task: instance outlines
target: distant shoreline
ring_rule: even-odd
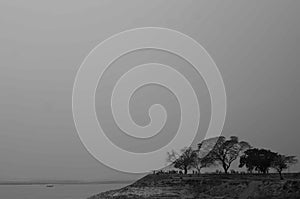
[[[58,185],[72,185],[97,184],[129,184],[134,182],[136,180],[125,180],[123,181],[51,181],[35,182],[31,182],[25,181],[27,182],[17,181],[8,181],[0,182],[0,186],[5,185],[45,185],[49,184]]]

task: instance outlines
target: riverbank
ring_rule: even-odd
[[[279,180],[278,174],[269,174],[265,175],[257,174],[214,174],[192,175],[166,174],[161,174],[157,175],[153,174],[148,175],[130,185],[120,189],[104,192],[89,198],[90,199],[147,199],[176,198],[190,198],[213,199],[229,199],[242,198],[261,199],[265,198],[280,199],[300,199],[300,173],[295,173],[293,174],[285,174],[285,180]]]
[[[0,185],[45,185],[49,184],[58,185],[78,185],[101,184],[129,184],[133,183],[133,180],[129,180],[119,181],[115,180],[115,181],[78,181],[60,181],[50,180],[46,180],[44,181],[2,181],[1,180]]]

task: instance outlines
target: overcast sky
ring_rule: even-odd
[[[111,35],[127,29],[148,26],[166,27],[180,31],[192,37],[204,46],[218,66],[224,80],[228,99],[228,110],[223,135],[227,136],[235,135],[257,147],[265,147],[286,154],[296,155],[300,158],[299,132],[300,126],[300,77],[300,22],[299,17],[300,1],[262,1],[258,0],[254,1],[170,1],[80,1],[62,0],[44,1],[34,0],[22,1],[0,0],[0,155],[0,180],[5,179],[122,179],[135,178],[139,176],[120,173],[108,168],[97,161],[86,151],[77,134],[72,117],[72,88],[76,73],[82,61],[92,48]],[[172,57],[160,57],[153,52],[141,52],[140,59],[155,57],[162,60],[173,60],[174,65],[181,62]],[[163,97],[165,103],[172,99],[167,92],[148,87],[144,89]],[[132,149],[131,141],[124,140],[123,148]],[[137,93],[135,100],[143,100],[144,93]],[[117,64],[125,64],[130,62],[126,58]],[[102,108],[96,104],[98,113]],[[178,113],[174,108],[174,119]],[[116,143],[121,141],[112,136]],[[300,170],[299,164],[293,170]]]

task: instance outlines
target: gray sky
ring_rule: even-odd
[[[71,105],[72,88],[76,73],[82,61],[92,48],[111,35],[127,29],[148,26],[166,27],[180,31],[194,38],[206,48],[218,66],[225,83],[228,100],[228,111],[223,136],[236,135],[258,147],[265,147],[286,154],[293,154],[300,157],[299,132],[300,126],[300,87],[300,55],[300,40],[299,1],[213,1],[140,1],[74,1],[68,0],[40,1],[36,0],[20,1],[1,0],[0,5],[0,120],[0,179],[121,179],[134,178],[139,176],[124,174],[110,169],[96,161],[85,149],[78,138],[73,121]],[[145,60],[152,56],[176,64],[176,58],[160,57],[153,52],[144,52]],[[165,103],[173,97],[158,89]],[[118,143],[125,148],[132,150],[131,142],[122,139],[124,143]],[[137,93],[133,101],[143,101],[144,93]],[[154,93],[153,87],[143,90]],[[140,113],[136,112],[133,117],[138,118]],[[175,121],[178,113],[174,108]],[[102,108],[96,104],[98,113]],[[293,170],[299,170],[299,164]],[[125,60],[121,64],[130,63]],[[136,123],[143,123],[142,119]]]

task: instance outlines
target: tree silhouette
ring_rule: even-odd
[[[273,168],[279,173],[281,181],[283,179],[282,172],[283,170],[287,169],[292,165],[297,163],[297,160],[295,156],[286,156],[278,154],[273,160],[271,164],[272,169]]]
[[[231,136],[230,139],[226,140],[226,138],[222,136],[221,136],[216,139],[217,140],[212,140],[214,145],[212,149],[209,153],[208,156],[223,167],[225,173],[227,174],[230,167],[233,161],[236,160],[243,151],[251,147],[247,142],[238,140],[238,137],[234,136]],[[203,143],[199,143],[198,147],[203,145]]]
[[[269,169],[270,168],[273,161],[278,154],[269,150],[253,148],[254,149],[249,149],[244,152],[244,156],[243,154],[240,158],[240,163],[239,167],[247,166],[246,167],[250,173],[251,172],[255,169],[257,171],[266,174],[264,173],[268,173]]]
[[[215,143],[216,138],[212,138],[212,139],[203,140],[202,142],[198,144],[198,149],[196,150],[197,154],[196,160],[194,161],[194,165],[193,167],[199,172],[197,173],[201,173],[201,169],[204,168],[212,166],[216,163],[213,157],[209,155],[210,150],[212,149]]]
[[[213,158],[209,156],[205,155],[206,156],[200,156],[202,155],[198,153],[196,158],[193,164],[193,167],[197,170],[199,174],[201,173],[201,169],[204,168],[209,167],[215,164],[215,162]]]
[[[168,151],[168,162],[172,162],[173,166],[184,171],[184,174],[187,174],[188,170],[194,167],[197,156],[197,153],[190,147],[188,147],[181,150],[181,154],[176,153],[178,152],[173,151],[169,153]]]
[[[202,168],[209,167],[215,164],[221,165],[225,173],[227,174],[233,161],[240,157],[240,162],[239,167],[241,168],[245,166],[249,172],[257,171],[265,174],[268,173],[270,168],[275,169],[279,174],[281,179],[283,179],[282,172],[287,169],[292,165],[298,162],[295,156],[284,156],[270,150],[265,149],[251,148],[250,144],[244,141],[239,141],[237,136],[232,136],[228,139],[222,136],[218,137],[204,140],[198,144],[198,149],[194,151],[192,147],[187,147],[182,149],[180,153],[174,151],[166,153],[168,154],[167,161],[172,163],[174,167],[181,170],[187,175],[189,169],[194,168],[200,173]]]

